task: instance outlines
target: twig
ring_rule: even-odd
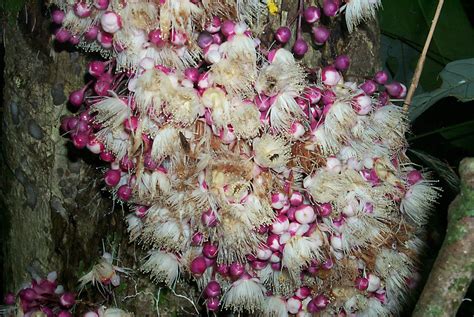
[[[412,82],[408,91],[403,107],[404,112],[407,112],[410,105],[412,101],[414,94],[419,82],[420,77],[422,72],[426,57],[434,32],[445,0],[439,0],[438,4],[428,35],[420,57],[418,61],[416,69],[413,77]]]

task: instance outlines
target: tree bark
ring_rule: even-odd
[[[448,225],[445,239],[416,307],[413,316],[416,317],[429,317],[454,316],[459,308],[468,288],[472,281],[474,276],[474,158],[467,158],[460,162],[459,170],[461,181],[461,192],[450,205],[448,211]]]
[[[71,114],[66,106],[68,94],[84,85],[86,59],[84,54],[69,47],[57,47],[50,40],[50,26],[42,1],[30,0],[16,23],[4,25],[4,77],[1,146],[0,215],[2,250],[1,260],[3,270],[1,291],[16,291],[34,275],[44,275],[51,271],[58,271],[60,283],[70,290],[76,290],[78,280],[99,258],[105,245],[106,250],[120,253],[121,265],[138,271],[138,264],[142,254],[135,245],[129,244],[123,220],[124,211],[121,206],[113,205],[109,195],[102,190],[101,172],[96,169],[101,163],[86,151],[76,151],[66,138],[60,135],[59,125],[61,116]],[[123,280],[124,287],[115,288],[114,300],[102,297],[97,291],[88,290],[81,294],[83,310],[90,303],[115,305],[133,312],[138,316],[153,316],[157,314],[157,298],[161,315],[190,315],[194,308],[187,299],[162,290],[159,286],[150,283],[146,277],[137,273]],[[379,30],[376,22],[371,22],[350,35],[346,32],[342,20],[332,21],[333,39],[321,50],[313,50],[303,61],[313,66],[332,61],[339,54],[348,53],[352,58],[352,65],[347,74],[357,74],[358,80],[378,70]],[[288,17],[296,14],[297,1],[280,1],[280,14],[270,18],[271,28],[287,23]],[[197,298],[199,294],[194,294],[190,288],[175,291],[189,298]]]

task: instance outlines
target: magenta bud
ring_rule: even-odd
[[[311,295],[311,288],[310,288],[307,286],[303,286],[299,288],[298,288],[295,294],[297,297],[303,300],[304,299]]]
[[[334,65],[338,71],[344,71],[348,69],[350,65],[350,58],[346,55],[341,55],[337,57],[334,63]]]
[[[162,37],[162,34],[160,29],[156,29],[151,31],[150,31],[148,35],[149,42],[158,47],[159,47],[163,46],[165,42]]]
[[[74,294],[70,292],[66,292],[62,294],[60,298],[60,303],[63,307],[68,308],[72,307],[75,303],[76,302]]]
[[[99,30],[98,26],[94,25],[93,24],[84,34],[84,39],[89,42],[95,41],[97,38],[97,37]]]
[[[224,36],[228,37],[231,35],[235,34],[235,24],[233,21],[229,20],[225,20],[222,24],[221,27],[221,31]]]
[[[371,95],[375,93],[377,90],[377,83],[372,80],[368,80],[364,82],[360,87],[367,95]]]
[[[231,263],[229,271],[231,276],[235,279],[241,276],[245,271],[245,267],[241,264],[237,262]]]
[[[297,56],[301,57],[301,56],[305,55],[308,50],[308,45],[305,40],[301,39],[297,39],[294,44],[293,49],[293,53]]]
[[[121,176],[121,172],[118,170],[112,169],[110,169],[106,171],[104,175],[104,179],[107,186],[114,187],[120,182]]]
[[[198,232],[194,233],[191,240],[191,244],[194,246],[202,245],[200,244],[204,241],[204,236],[201,232]]]
[[[284,44],[285,44],[290,40],[291,36],[291,31],[288,27],[284,26],[278,28],[275,33],[275,38],[279,43]]]
[[[319,20],[321,16],[321,12],[319,8],[315,6],[309,6],[304,10],[304,14],[303,15],[306,22],[311,24]]]
[[[128,201],[131,198],[132,194],[132,188],[128,185],[123,185],[121,186],[120,186],[117,192],[117,196],[120,200],[124,201]]]
[[[332,259],[330,258],[326,260],[321,264],[321,268],[325,270],[327,270],[331,269],[334,265],[334,263]]]
[[[338,84],[341,79],[342,78],[340,74],[334,66],[328,66],[322,69],[322,80],[324,84],[330,86],[334,86]]]
[[[190,270],[192,273],[193,274],[197,276],[201,276],[205,271],[207,268],[207,264],[205,259],[203,256],[199,256],[194,259],[193,260],[190,265]]]
[[[324,0],[323,3],[323,11],[326,16],[330,17],[334,17],[337,13],[339,9],[339,1],[329,0]]]
[[[219,308],[220,302],[219,304],[219,299],[216,297],[211,297],[213,298],[208,298],[206,301],[206,306],[209,311],[217,311]]]
[[[70,312],[66,311],[60,311],[57,316],[58,317],[73,317],[73,316]]]
[[[106,10],[108,8],[109,4],[109,0],[94,0],[94,7],[95,7],[99,10]]]
[[[68,30],[67,30],[63,28],[61,28],[57,30],[55,34],[55,39],[60,43],[65,43],[70,40],[71,34]]]
[[[89,17],[91,15],[92,11],[89,5],[84,1],[78,1],[80,2],[76,2],[73,7],[74,12],[78,17],[83,18]]]
[[[221,287],[219,283],[217,281],[213,280],[207,284],[207,285],[204,290],[204,294],[209,298],[214,297],[218,297],[221,293]]]
[[[101,152],[99,156],[101,160],[105,161],[106,162],[113,162],[115,159],[115,157],[113,153],[109,151],[103,151],[105,152]]]
[[[388,76],[387,72],[383,71],[379,71],[374,75],[374,79],[378,84],[382,85],[386,84],[388,80]]]
[[[258,260],[254,260],[256,261],[251,262],[251,265],[253,269],[257,270],[261,270],[268,266],[268,262],[266,261]]]
[[[359,290],[363,291],[367,289],[369,285],[369,280],[367,278],[361,277],[357,277],[355,281],[355,288]]]
[[[61,25],[65,17],[65,12],[61,10],[57,9],[54,9],[51,14],[51,18],[53,23]]]
[[[120,160],[119,164],[122,171],[127,172],[134,169],[135,168],[135,164],[133,160],[127,155]]]
[[[142,218],[147,214],[149,207],[141,205],[137,205],[135,209],[135,215],[140,218]]]
[[[213,258],[217,257],[218,252],[218,248],[216,245],[212,244],[205,244],[202,251],[203,255],[207,257],[208,258]]]
[[[407,180],[409,184],[409,185],[413,185],[423,180],[423,176],[421,172],[417,170],[411,170],[407,175]]]
[[[84,100],[84,96],[85,96],[84,92],[84,88],[80,88],[82,89],[72,92],[69,96],[69,103],[75,107],[79,107],[83,104]]]
[[[184,72],[184,74],[186,78],[194,83],[197,83],[199,79],[199,70],[196,68],[187,68]]]
[[[19,292],[19,296],[21,300],[21,301],[30,302],[31,302],[37,299],[38,296],[36,292],[31,288],[28,288],[24,289]]]
[[[272,270],[276,271],[280,271],[281,269],[281,262],[276,262],[278,263],[271,263],[271,266]]]
[[[199,35],[197,41],[198,46],[202,49],[205,49],[208,48],[212,43],[213,45],[214,39],[210,32],[205,31],[202,31]]]
[[[71,136],[73,143],[76,148],[81,149],[85,148],[87,145],[89,140],[89,136],[87,133],[83,132],[79,132],[75,133]]]
[[[4,297],[4,303],[7,305],[14,305],[16,300],[15,294],[14,294],[11,292],[7,293]]]
[[[398,82],[395,81],[385,85],[385,87],[388,93],[391,97],[397,98],[402,94],[403,90],[403,89],[402,85]]]
[[[157,169],[158,167],[158,163],[154,160],[153,159],[149,153],[148,153],[144,155],[143,164],[145,168],[152,171]]]
[[[101,76],[105,71],[105,64],[104,62],[95,60],[96,61],[91,61],[88,66],[88,71],[90,75],[97,78]]]
[[[312,27],[312,33],[315,44],[319,45],[323,45],[328,39],[330,35],[330,30],[323,26]]]
[[[326,296],[322,294],[320,294],[313,298],[312,301],[314,301],[314,303],[319,310],[323,310],[328,306],[329,302],[329,298]]]

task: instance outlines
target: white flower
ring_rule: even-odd
[[[285,166],[289,160],[291,156],[291,149],[289,144],[283,139],[279,137],[268,134],[264,134],[259,138],[254,139],[253,144],[253,148],[255,152],[255,156],[254,159],[257,164],[263,167],[269,167],[267,168],[277,169]]]
[[[260,114],[256,106],[252,103],[247,103],[241,102],[237,100],[233,100],[233,109],[231,121],[232,126],[237,137],[248,139],[256,136],[259,132],[261,127]]]
[[[257,278],[243,277],[234,282],[225,293],[222,298],[223,307],[231,309],[235,312],[241,312],[246,310],[253,314],[256,311],[260,311],[265,303],[265,298],[264,296],[265,288]]]
[[[157,250],[152,251],[148,254],[146,262],[142,266],[142,272],[150,273],[153,279],[159,282],[163,282],[170,287],[174,287],[175,284],[179,277],[180,271],[180,264],[178,258],[174,254]]]
[[[352,32],[355,26],[357,26],[361,22],[371,18],[375,18],[376,11],[381,5],[381,0],[351,0],[346,2],[345,14],[346,22],[349,32]]]

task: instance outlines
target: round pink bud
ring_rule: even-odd
[[[229,20],[225,20],[222,24],[221,27],[221,31],[224,36],[228,37],[234,34],[235,34],[235,24],[233,21]]]
[[[87,133],[83,132],[78,132],[76,133],[75,133],[71,136],[72,140],[73,143],[76,148],[81,149],[85,148],[87,145],[89,140],[89,136]]]
[[[245,267],[241,263],[235,262],[231,264],[229,270],[230,275],[235,279],[241,276],[245,271]]]
[[[305,55],[308,50],[308,45],[305,40],[304,40],[300,38],[296,40],[293,46],[293,52],[296,56],[300,57],[304,55]]]
[[[334,17],[337,13],[339,9],[339,3],[338,1],[330,0],[324,0],[323,3],[323,11],[326,16],[330,17]]]
[[[204,290],[204,294],[209,298],[212,297],[216,297],[220,295],[221,293],[221,287],[219,283],[217,281],[213,280],[207,284],[207,285]]]
[[[306,298],[311,295],[311,288],[307,286],[303,286],[299,288],[298,288],[295,294],[298,298],[302,300]]]
[[[159,47],[163,46],[165,42],[162,37],[162,34],[160,29],[156,29],[149,32],[148,37],[149,42],[158,47]]]
[[[66,292],[62,294],[60,298],[60,303],[62,307],[68,308],[72,307],[75,303],[76,302],[74,294],[70,292]]]
[[[279,27],[275,33],[275,38],[279,43],[284,44],[288,43],[291,37],[291,31],[288,27],[285,26]]]
[[[59,28],[55,33],[55,39],[60,43],[64,43],[68,41],[69,41],[70,37],[71,37],[71,33],[67,30],[63,28]]]
[[[94,6],[99,10],[106,10],[108,8],[109,4],[109,0],[94,0]]]
[[[213,36],[208,32],[206,31],[202,31],[199,35],[197,41],[198,46],[202,49],[206,49],[207,48],[212,44],[213,44],[214,40]]]
[[[101,24],[102,28],[105,32],[113,34],[120,30],[122,27],[122,23],[121,19],[119,15],[112,11],[107,11],[102,15],[101,20]]]
[[[281,234],[289,229],[289,222],[288,218],[284,215],[280,215],[278,216],[277,216],[271,227],[271,232],[275,234]]]
[[[328,66],[322,69],[322,80],[324,84],[330,86],[334,86],[338,84],[341,79],[341,76],[334,66]]]
[[[123,201],[129,201],[132,195],[132,188],[128,185],[123,185],[121,186],[120,186],[117,192],[117,195],[119,199]]]
[[[197,276],[201,276],[205,271],[207,268],[207,264],[205,259],[203,256],[199,256],[192,260],[192,261],[190,265],[190,270],[192,273],[193,274]]]
[[[300,311],[302,307],[302,303],[300,299],[296,297],[292,297],[288,299],[286,304],[287,310],[288,312],[292,314],[296,314]]]
[[[217,226],[218,222],[217,216],[215,212],[211,209],[210,209],[205,212],[203,212],[201,216],[201,220],[204,225],[208,227],[213,227]]]
[[[221,263],[222,264],[218,264],[216,268],[217,273],[218,273],[223,276],[227,276],[229,273],[229,266],[225,264]]]
[[[383,71],[379,71],[374,75],[374,79],[378,84],[382,85],[386,84],[389,78],[387,72]]]
[[[330,30],[323,26],[312,27],[312,33],[315,44],[319,45],[323,45],[328,39],[330,35]]]
[[[114,187],[120,182],[121,176],[121,172],[118,170],[110,169],[106,171],[104,175],[104,180],[107,186]]]
[[[322,294],[320,294],[313,298],[314,303],[316,307],[320,310],[324,310],[329,304],[329,298],[326,296]]]
[[[374,81],[370,80],[368,80],[364,82],[360,87],[367,95],[371,95],[374,94],[377,90],[377,85]]]
[[[16,296],[11,292],[7,293],[4,297],[4,303],[7,305],[14,305],[16,300]]]
[[[321,12],[319,8],[315,6],[308,6],[304,11],[303,15],[306,22],[311,24],[319,20],[321,16]]]
[[[394,82],[385,85],[385,87],[388,93],[391,97],[397,98],[403,93],[403,89],[402,85],[398,82],[394,81]]]
[[[355,288],[359,290],[363,291],[367,289],[369,285],[369,280],[367,278],[361,277],[357,277],[355,281]]]
[[[314,209],[309,205],[302,205],[298,207],[297,206],[295,213],[295,218],[298,223],[303,224],[308,224],[314,221],[315,220],[315,216]]]
[[[97,78],[101,76],[105,71],[105,67],[106,67],[104,62],[95,60],[89,63],[88,67],[88,71],[90,75]]]
[[[337,57],[334,63],[334,65],[338,71],[344,71],[348,69],[350,65],[350,60],[349,56],[345,55],[341,55]]]
[[[372,100],[369,96],[365,95],[357,95],[353,100],[353,109],[360,115],[367,115],[372,109]]]
[[[418,183],[423,180],[423,176],[421,172],[417,170],[411,170],[407,175],[407,177],[406,177],[409,184],[409,185],[413,185],[417,183]]]
[[[267,246],[271,249],[269,250],[275,251],[279,251],[280,247],[279,238],[279,236],[275,234],[272,234],[268,236],[267,241]]]
[[[89,42],[95,41],[97,38],[99,31],[99,30],[98,26],[94,25],[90,27],[89,28],[84,34],[84,39]]]
[[[54,9],[51,13],[51,18],[53,23],[61,25],[65,17],[65,12],[61,10],[57,9]]]
[[[221,27],[221,21],[219,17],[215,16],[213,16],[211,20],[211,21],[208,22],[205,27],[206,31],[210,32],[211,33],[216,33],[220,31]]]
[[[206,306],[209,311],[217,311],[219,308],[220,302],[219,304],[219,299],[216,297],[211,297],[213,298],[208,298],[206,301]]]
[[[295,192],[294,191],[290,197],[290,204],[293,206],[298,206],[302,204],[304,200],[304,198],[302,194],[300,192],[296,191]]]
[[[85,2],[87,1],[78,1],[80,2],[76,2],[73,7],[74,12],[76,15],[77,16],[81,18],[85,18],[90,16],[92,12],[91,7]]]
[[[216,245],[212,244],[205,244],[202,251],[203,255],[207,257],[208,258],[213,258],[217,257],[218,252],[218,248]]]

